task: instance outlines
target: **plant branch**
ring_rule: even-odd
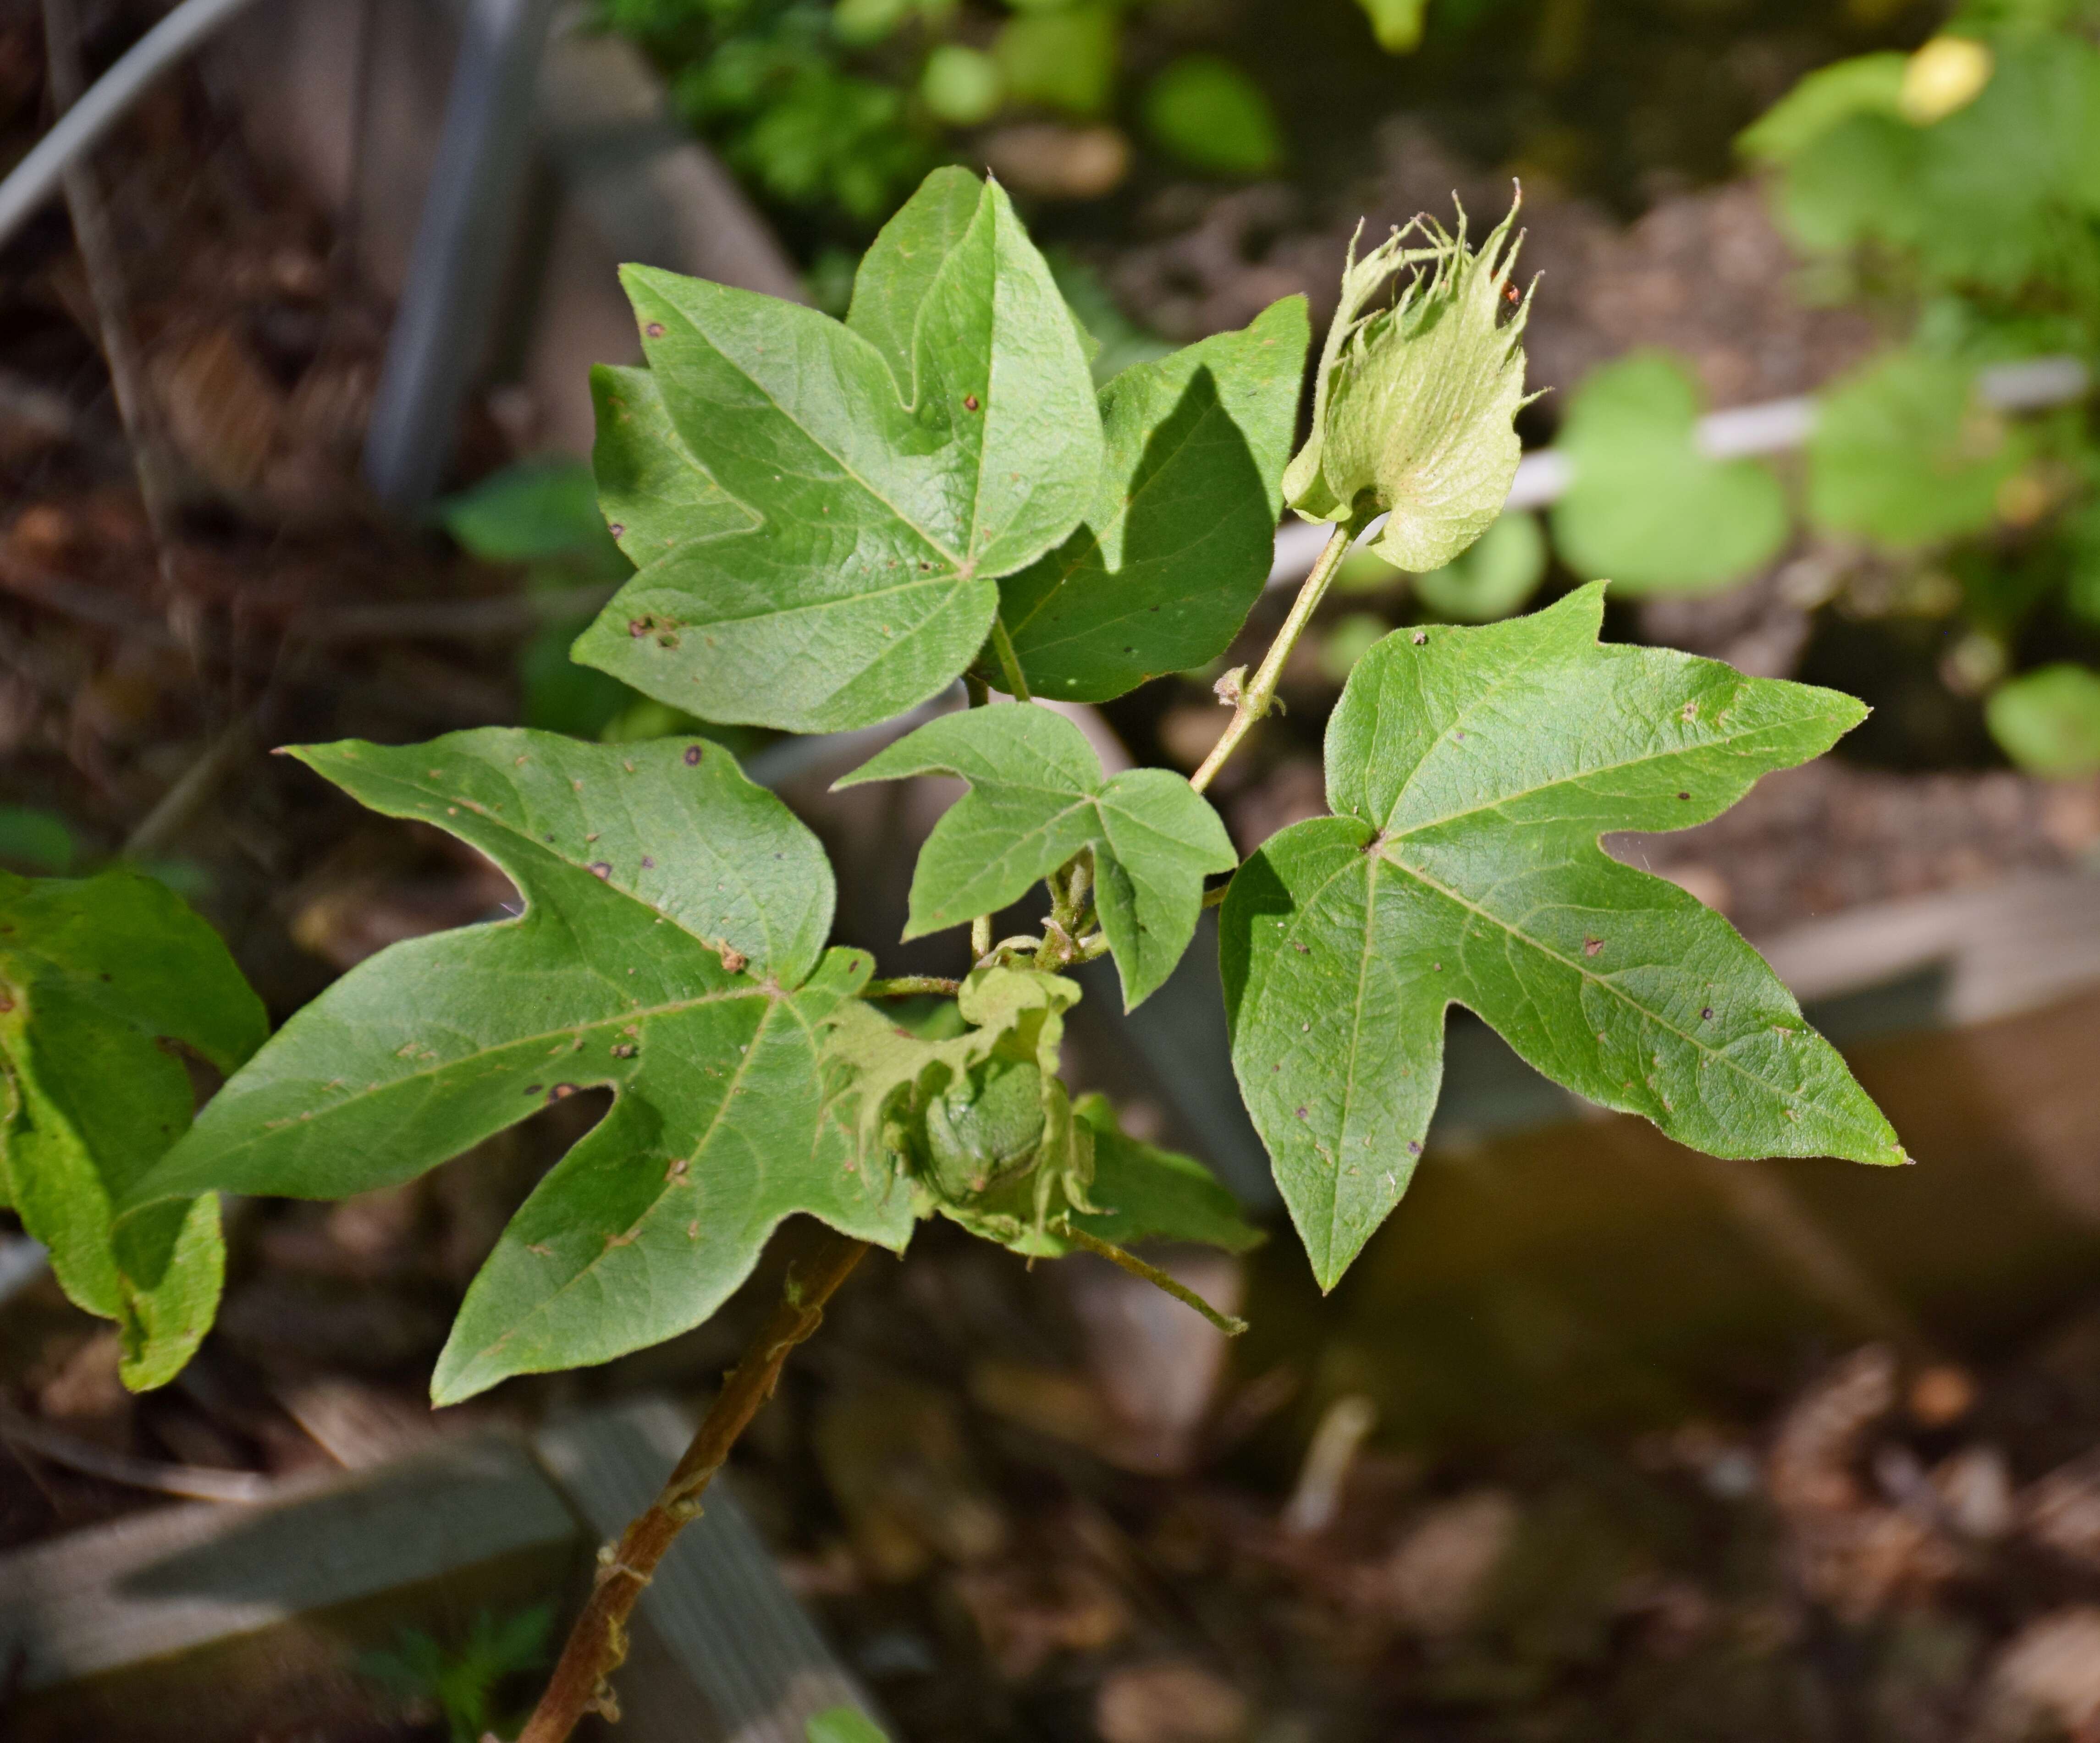
[[[626,1655],[626,1620],[678,1532],[700,1513],[699,1499],[739,1436],[771,1395],[787,1356],[821,1324],[824,1305],[868,1250],[868,1243],[828,1232],[815,1252],[789,1268],[781,1301],[749,1345],[655,1502],[629,1525],[616,1544],[602,1549],[591,1596],[571,1630],[555,1670],[518,1743],[563,1743],[585,1712],[598,1711],[615,1719],[618,1709],[607,1679]]]
[[[953,979],[928,975],[907,975],[871,980],[861,993],[862,998],[874,999],[909,997],[928,994],[952,996],[960,992],[961,982]]]
[[[1242,684],[1233,700],[1235,711],[1221,737],[1191,780],[1191,786],[1199,793],[1204,790],[1255,722],[1269,711],[1285,663],[1321,601],[1343,558],[1361,527],[1354,521],[1336,523],[1334,532],[1305,579],[1287,617],[1253,679]]]
[[[1019,702],[1032,701],[1032,695],[1021,670],[1017,653],[1002,617],[995,616],[990,633],[991,645],[1000,668],[1001,676],[1009,693]]]
[[[1108,1260],[1130,1274],[1140,1277],[1194,1309],[1229,1336],[1238,1336],[1248,1329],[1247,1323],[1236,1316],[1223,1314],[1164,1270],[1142,1260],[1123,1248],[1096,1237],[1074,1225],[1068,1217],[1058,1221],[1056,1232],[1084,1249]]]

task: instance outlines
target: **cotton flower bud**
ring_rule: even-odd
[[[1467,250],[1463,209],[1455,236],[1429,218],[1418,218],[1359,262],[1352,244],[1340,299],[1320,361],[1312,434],[1284,474],[1286,500],[1304,519],[1363,526],[1381,512],[1390,517],[1370,548],[1399,569],[1420,574],[1445,566],[1485,532],[1502,509],[1521,454],[1512,419],[1525,401],[1521,337],[1530,298],[1511,288],[1509,275],[1522,236],[1513,230],[1516,205],[1476,253]],[[1409,267],[1415,271],[1390,307],[1365,311],[1388,279]]]

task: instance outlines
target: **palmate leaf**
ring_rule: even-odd
[[[1296,824],[1271,838],[1236,876],[1222,914],[1221,957],[1238,1081],[1321,1283],[1331,1286],[1406,1188],[1437,1100],[1445,1006],[1464,1003],[1550,1078],[1606,1107],[1644,1115],[1674,1138],[1723,1156],[1830,1155],[1879,1164],[1904,1160],[1895,1134],[1774,974],[1723,919],[1674,885],[1611,860],[1598,844],[1604,831],[1670,830],[1708,821],[1734,803],[1760,774],[1811,759],[1864,716],[1860,704],[1833,691],[1744,676],[1723,664],[1665,650],[1599,645],[1604,587],[1595,583],[1539,614],[1489,627],[1396,632],[1358,662],[1329,725],[1326,746],[1330,817]]]
[[[973,790],[942,816],[922,849],[911,884],[907,940],[1001,910],[1083,849],[1092,849],[1095,905],[1123,980],[1127,1009],[1136,1006],[1167,976],[1188,947],[1199,911],[1205,874],[1231,869],[1238,858],[1216,812],[1179,775],[1163,769],[1136,769],[1105,778],[1096,755],[1074,723],[1043,706],[984,707],[938,718],[898,741],[836,786],[939,772],[968,781]]]
[[[857,1166],[851,1133],[833,1116],[818,1055],[824,1033],[871,972],[865,953],[823,949],[834,902],[832,876],[814,837],[717,746],[693,739],[595,746],[534,731],[485,728],[400,749],[351,742],[295,753],[372,809],[441,828],[476,847],[508,874],[526,900],[522,917],[398,944],[354,969],[303,1010],[226,1088],[132,1197],[138,1202],[210,1188],[331,1199],[407,1180],[580,1088],[612,1087],[612,1109],[534,1190],[470,1290],[432,1383],[439,1402],[469,1397],[506,1375],[605,1360],[699,1323],[748,1274],[774,1226],[799,1211],[859,1238],[901,1248],[913,1220],[908,1197]]]
[[[86,880],[29,880],[0,873],[0,1195],[50,1251],[55,1276],[75,1304],[120,1324],[124,1382],[136,1389],[165,1384],[183,1366],[211,1323],[223,1271],[217,1203],[207,1195],[171,1199],[119,1222],[116,1204],[190,1123],[194,1092],[182,1060],[160,1044],[177,1043],[229,1072],[257,1049],[268,1031],[265,1012],[215,932],[170,891],[150,878],[120,868]]]
[[[863,263],[847,324],[779,300],[642,266],[624,275],[641,325],[649,370],[602,374],[599,458],[624,549],[644,566],[576,645],[576,657],[673,706],[708,720],[822,732],[872,724],[928,698],[954,680],[980,649],[998,606],[997,581],[1063,541],[1094,494],[1103,439],[1090,376],[1074,322],[1002,190],[954,169],[935,173],[886,229]]]
[[[1106,701],[1159,674],[1203,665],[1228,648],[1268,577],[1309,333],[1304,297],[1293,296],[1273,306],[1242,331],[1220,335],[1119,372],[1100,393],[1106,452],[1091,501],[1079,526],[1058,548],[1001,582],[1001,612],[1027,683],[1037,694],[1070,701]]]

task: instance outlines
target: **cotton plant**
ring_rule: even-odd
[[[1449,566],[1495,521],[1517,465],[1524,314],[1512,213],[1479,245],[1424,220],[1354,259],[1318,365],[1312,435],[1291,452],[1309,328],[1302,298],[1095,386],[1085,338],[1003,190],[953,169],[931,175],[862,262],[845,318],[646,267],[627,271],[646,363],[597,371],[598,504],[635,571],[574,654],[684,716],[802,733],[876,728],[960,689],[973,705],[920,720],[845,781],[955,776],[965,789],[925,842],[911,883],[908,935],[952,939],[955,976],[879,976],[869,940],[834,940],[835,879],[817,837],[720,743],[696,733],[606,745],[522,728],[457,732],[421,745],[293,746],[307,768],[374,811],[442,830],[488,856],[523,898],[516,917],[396,944],[351,970],[262,1045],[248,1015],[194,1032],[233,1073],[192,1125],[97,1170],[22,1132],[42,1105],[38,1037],[92,960],[33,961],[0,934],[0,1049],[11,1100],[4,1179],[20,1206],[80,1193],[86,1248],[180,1226],[216,1192],[332,1199],[402,1183],[580,1090],[610,1090],[608,1110],[536,1186],[470,1287],[432,1380],[442,1405],[518,1375],[599,1362],[682,1333],[716,1312],[791,1217],[822,1226],[658,1499],[609,1547],[526,1739],[551,1743],[609,1693],[635,1598],[825,1303],[871,1248],[899,1252],[936,1217],[1033,1261],[1097,1253],[1238,1328],[1132,1249],[1159,1238],[1242,1250],[1262,1237],[1203,1165],[1126,1133],[1106,1102],[1063,1081],[1060,1043],[1084,963],[1106,957],[1134,1021],[1219,905],[1219,954],[1238,1083],[1315,1275],[1330,1288],[1404,1195],[1427,1140],[1449,1006],[1474,1010],[1548,1077],[1713,1154],[1904,1160],[1896,1136],[1771,971],[1717,913],[1601,849],[1604,833],[1685,828],[1725,811],[1760,775],[1818,755],[1863,715],[1851,698],[1673,652],[1600,642],[1601,583],[1505,623],[1396,631],[1357,662],[1326,733],[1328,816],[1292,825],[1240,861],[1207,790],[1274,703],[1277,680],[1352,543],[1381,515],[1377,548],[1412,568]],[[1228,675],[1222,735],[1198,771],[1107,771],[1073,723],[1035,699],[1105,700],[1224,654],[1266,584],[1274,526],[1287,508],[1332,532],[1256,671]],[[200,1260],[180,1322],[141,1318],[140,1380],[164,1379],[192,1344],[218,1272]],[[96,1022],[185,1033],[183,1013],[135,1012],[85,987]],[[992,920],[1041,886],[1040,920],[1002,938]],[[940,1021],[900,1021],[905,998],[938,1001]]]

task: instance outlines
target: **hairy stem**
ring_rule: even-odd
[[[1252,680],[1244,684],[1234,702],[1234,714],[1220,739],[1190,781],[1197,792],[1203,791],[1253,725],[1269,711],[1285,664],[1324,596],[1342,560],[1361,527],[1354,521],[1339,523],[1302,586],[1289,614]]]
[[[859,995],[867,1000],[925,995],[955,996],[960,989],[960,982],[954,979],[928,975],[907,975],[871,980]]]
[[[868,1250],[867,1243],[828,1232],[815,1252],[790,1267],[779,1303],[748,1345],[659,1495],[648,1509],[630,1522],[616,1544],[602,1550],[590,1599],[572,1628],[551,1679],[518,1743],[563,1743],[586,1711],[618,1714],[608,1679],[626,1655],[626,1619],[682,1526],[700,1515],[699,1498],[742,1433],[772,1393],[787,1356],[821,1324],[824,1305]]]
[[[990,633],[991,645],[1008,691],[1018,701],[1026,702],[1033,698],[1021,669],[1010,635],[1001,617],[995,616]]]

